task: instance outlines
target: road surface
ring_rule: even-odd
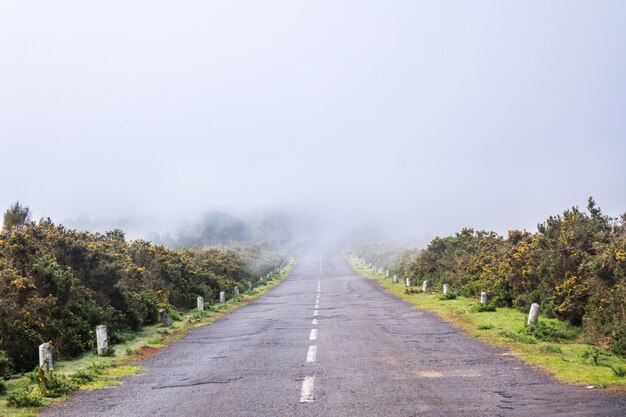
[[[382,291],[377,283],[357,276],[340,254],[303,256],[288,279],[256,301],[225,316],[210,326],[194,330],[186,337],[141,363],[148,368],[144,376],[129,377],[124,385],[111,389],[78,392],[61,405],[46,410],[41,414],[48,417],[91,416],[333,416],[626,416],[626,396],[562,385],[546,375],[523,364],[500,349],[484,345],[450,326],[432,314],[413,309],[410,305]]]

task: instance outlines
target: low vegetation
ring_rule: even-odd
[[[46,341],[54,346],[55,361],[60,364],[74,358],[97,358],[101,366],[119,365],[119,358],[137,357],[178,337],[188,328],[210,322],[222,312],[255,296],[258,286],[267,290],[269,280],[279,276],[276,271],[287,263],[288,256],[275,240],[247,242],[238,241],[236,245],[190,249],[172,249],[142,240],[127,241],[123,232],[118,229],[101,234],[69,229],[50,220],[31,221],[30,209],[16,202],[5,212],[3,228],[0,232],[0,363],[0,396],[7,396],[6,404],[0,407],[0,415],[9,415],[6,407],[22,409],[44,405],[52,398],[60,397],[79,387],[107,377],[99,374],[98,369],[83,363],[76,369],[71,369],[67,377],[57,369],[32,371],[38,363],[37,347]],[[107,325],[109,341],[112,347],[107,358],[95,357],[95,327],[101,324]],[[158,323],[160,309],[165,309],[174,321],[174,326],[163,328]],[[194,311],[198,295],[205,299],[205,312]],[[218,304],[219,293],[226,292],[227,304]],[[15,373],[30,375],[30,382],[25,382],[26,377],[14,377]],[[10,415],[31,415],[26,412]]]
[[[434,238],[422,251],[412,250],[396,251],[394,256],[381,244],[368,244],[353,248],[352,253],[359,258],[380,267],[385,267],[403,279],[409,277],[414,282],[429,281],[431,288],[440,288],[445,282],[456,294],[468,297],[478,297],[484,290],[497,308],[508,307],[526,313],[532,303],[540,303],[542,316],[556,319],[580,329],[579,340],[608,349],[615,355],[626,357],[626,213],[618,219],[604,215],[593,199],[589,198],[586,212],[574,207],[539,224],[536,233],[514,230],[504,237],[493,232],[481,231],[466,228],[451,236]]]

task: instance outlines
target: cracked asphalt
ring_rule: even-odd
[[[300,257],[298,264],[286,281],[252,303],[230,313],[209,326],[192,331],[188,336],[141,363],[147,370],[143,376],[125,378],[125,384],[114,388],[77,392],[62,404],[41,412],[43,416],[292,416],[626,416],[626,396],[560,384],[550,377],[520,362],[500,349],[485,345],[451,327],[433,314],[414,309],[408,304],[386,293],[374,282],[358,276],[338,253],[323,254],[320,276],[320,253]],[[319,329],[314,341],[310,335],[313,328]]]

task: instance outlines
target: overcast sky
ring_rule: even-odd
[[[626,1],[292,1],[171,1],[137,0],[110,1],[0,0],[0,208],[18,199],[32,208],[35,214],[61,220],[82,215],[97,218],[185,213],[219,207],[239,211],[267,208],[304,209],[345,224],[378,223],[420,235],[448,234],[463,226],[492,229],[527,228],[593,195],[605,212],[615,216],[626,211]]]

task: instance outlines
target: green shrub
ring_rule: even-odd
[[[512,230],[503,236],[495,232],[465,228],[452,235],[434,238],[422,250],[405,250],[386,244],[363,243],[352,249],[355,256],[379,264],[391,265],[393,273],[431,281],[434,289],[446,282],[459,294],[470,296],[486,291],[499,307],[513,307],[527,314],[532,303],[540,303],[543,317],[556,318],[573,326],[583,327],[587,341],[604,343],[608,337],[610,350],[613,354],[626,357],[626,330],[624,312],[626,301],[626,214],[615,219],[603,213],[593,199],[589,198],[586,211],[573,207],[538,224],[536,232]],[[539,339],[545,335],[549,339],[554,336],[538,334]],[[478,306],[474,311],[485,311]]]
[[[479,330],[489,330],[494,329],[494,326],[490,324],[486,325],[480,325],[476,328]]]
[[[33,378],[38,385],[41,392],[44,397],[55,398],[66,395],[74,389],[67,380],[64,375],[60,375],[54,372],[53,368],[47,370],[42,367],[37,367],[33,373]]]
[[[539,340],[557,342],[561,340],[569,340],[574,338],[577,336],[577,332],[572,328],[564,326],[558,326],[552,323],[541,321],[537,322],[537,323],[525,326],[520,332],[527,335],[532,336]]]
[[[53,341],[58,357],[71,357],[94,349],[94,327],[99,324],[107,324],[110,345],[126,342],[134,337],[132,332],[158,321],[158,308],[165,305],[174,321],[181,319],[180,311],[194,304],[198,295],[210,301],[220,288],[232,288],[242,282],[264,274],[286,261],[286,256],[280,253],[278,244],[258,243],[239,246],[235,249],[221,249],[175,250],[140,240],[126,242],[123,232],[92,233],[72,230],[45,219],[37,223],[32,221],[19,228],[0,231],[0,358],[0,377],[5,377],[16,371],[22,372],[33,369],[38,362],[36,347],[44,341]]]
[[[7,399],[7,404],[11,407],[17,408],[36,407],[40,407],[43,403],[42,397],[38,394],[33,392],[33,388],[26,387],[22,390],[16,391],[9,395]]]
[[[626,357],[626,329],[623,328],[616,331],[613,336],[613,340],[610,346],[610,351],[615,354],[619,356]]]
[[[491,302],[487,303],[489,304],[484,305],[480,303],[477,303],[470,307],[470,312],[476,313],[485,312],[494,312],[496,311],[496,307],[495,303]]]
[[[456,294],[451,292],[447,292],[446,294],[442,294],[439,298],[439,300],[445,301],[446,300],[453,300],[457,298],[457,296]]]
[[[7,385],[4,379],[0,378],[0,395],[4,395],[6,393],[7,389]]]
[[[95,375],[100,375],[104,372],[105,368],[105,366],[101,364],[97,364],[93,363],[91,365],[87,367],[87,371]]]
[[[93,374],[86,370],[79,370],[70,376],[70,379],[74,382],[80,385],[83,385],[90,382],[94,381],[96,378]]]
[[[5,351],[0,350],[0,378],[9,378],[15,371],[12,359],[7,355]]]

